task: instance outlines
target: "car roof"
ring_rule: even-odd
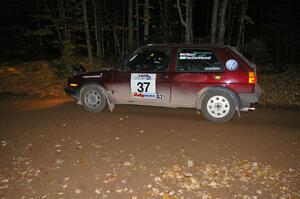
[[[173,47],[180,48],[185,48],[196,47],[200,47],[217,48],[226,48],[230,47],[230,46],[222,44],[218,44],[204,43],[184,44],[186,43],[174,43],[170,44],[147,44],[147,45],[142,47],[142,48],[153,47],[163,47],[167,48],[165,47],[175,48]]]

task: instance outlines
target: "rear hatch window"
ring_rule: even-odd
[[[237,54],[238,54],[240,58],[244,61],[253,69],[257,68],[255,67],[257,66],[248,59],[241,53],[236,49],[232,47],[230,48]]]

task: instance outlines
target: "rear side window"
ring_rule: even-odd
[[[210,71],[216,72],[223,71],[223,67],[216,56],[215,55],[212,51],[203,49],[179,49],[177,53],[177,60],[176,71],[179,72],[212,72]]]

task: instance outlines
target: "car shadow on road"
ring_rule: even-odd
[[[171,119],[177,122],[183,121],[197,122],[202,125],[206,124],[213,125],[220,125],[257,126],[286,127],[291,128],[300,129],[300,125],[299,121],[300,115],[300,109],[287,108],[281,107],[265,107],[259,106],[256,111],[246,112],[241,112],[241,117],[236,113],[230,121],[223,123],[215,123],[205,120],[200,110],[197,110],[185,108],[169,108],[145,106],[133,105],[116,105],[114,111],[110,112],[107,108],[100,113],[91,113],[86,111],[80,106],[75,104],[75,101],[67,97],[55,98],[39,98],[17,97],[15,98],[1,98],[0,109],[0,115],[6,116],[4,115],[21,112],[34,112],[39,114],[39,112],[52,111],[55,111],[59,116],[60,112],[64,112],[61,117],[64,115],[68,115],[72,117],[85,117],[86,119],[91,118],[100,117],[98,118],[109,116],[119,118],[126,117],[126,115],[132,115],[139,117],[166,119]]]

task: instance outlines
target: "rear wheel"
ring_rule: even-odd
[[[215,122],[225,122],[231,119],[235,112],[236,107],[236,103],[234,98],[229,94],[225,92],[219,91],[211,91],[206,93],[204,97],[203,96],[201,106],[202,112],[203,114],[206,119]]]
[[[95,85],[88,85],[84,87],[83,86],[81,93],[81,99],[83,106],[87,111],[92,112],[101,112],[106,106],[106,97],[102,90],[99,86]]]

